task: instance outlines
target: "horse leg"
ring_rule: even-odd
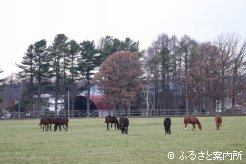
[[[165,135],[168,134],[169,134],[168,126],[166,127],[165,128]]]
[[[185,129],[186,131],[187,124],[186,122],[185,125]]]
[[[121,128],[122,135],[124,133],[125,129],[125,127],[123,125]]]
[[[168,134],[171,134],[170,126],[168,126]]]
[[[65,130],[66,132],[67,130],[67,124],[64,124],[63,126]]]
[[[128,134],[128,127],[126,127],[125,130],[125,134]]]
[[[197,124],[193,124],[193,129],[195,132],[196,125]]]
[[[217,129],[218,131],[220,127],[220,123],[218,121],[217,125]]]

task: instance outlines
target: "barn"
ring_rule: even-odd
[[[91,87],[90,105],[90,113],[95,114],[99,117],[106,117],[111,111],[111,106],[110,106],[106,103],[105,102],[104,96],[96,89],[98,88],[93,87],[92,89]],[[79,112],[81,116],[86,116],[87,110],[86,102],[86,98],[84,93],[81,93],[75,97],[74,106],[74,110]]]

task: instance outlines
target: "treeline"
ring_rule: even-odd
[[[192,112],[215,112],[215,108],[219,108],[223,111],[228,107],[224,106],[231,104],[231,108],[234,113],[235,103],[242,105],[245,99],[245,64],[246,42],[241,40],[240,36],[235,34],[222,34],[213,42],[200,43],[188,36],[184,36],[180,40],[175,36],[170,37],[165,34],[161,34],[153,43],[146,52],[144,56],[144,67],[146,75],[146,83],[149,85],[145,85],[145,96],[147,109],[179,109]],[[226,100],[231,101],[226,103]]]
[[[85,41],[78,43],[74,40],[70,40],[63,34],[58,34],[50,46],[44,39],[31,44],[27,49],[22,61],[18,66],[22,71],[18,73],[16,77],[22,83],[22,92],[20,96],[21,110],[25,110],[32,109],[34,103],[32,98],[36,96],[38,111],[42,103],[41,95],[47,93],[52,94],[55,98],[55,110],[57,110],[57,103],[60,98],[67,100],[67,91],[73,97],[82,91],[87,91],[86,97],[88,101],[90,94],[90,90],[95,72],[100,71],[100,66],[112,53],[121,51],[138,53],[138,60],[141,61],[143,73],[140,78],[141,70],[137,76],[141,83],[138,91],[133,92],[134,98],[130,97],[130,106],[137,109],[147,109],[147,114],[155,114],[159,109],[174,110],[183,110],[187,112],[196,111],[200,112],[215,111],[216,107],[220,106],[223,112],[225,110],[226,98],[230,99],[233,110],[236,104],[243,104],[245,85],[245,54],[246,42],[241,40],[239,35],[233,34],[222,34],[213,42],[200,43],[188,36],[184,36],[180,39],[175,36],[169,36],[165,34],[159,35],[149,48],[145,50],[139,50],[139,41],[134,41],[129,38],[122,40],[108,36],[101,38],[97,44],[92,41]],[[113,96],[116,104],[113,104],[115,109],[125,110],[124,104],[120,97]],[[122,86],[119,81],[121,77],[117,77],[117,81],[110,79],[110,85],[115,86]],[[113,73],[118,72],[121,67],[116,69],[112,68],[108,69]],[[130,85],[126,81],[126,77],[124,77],[124,85]],[[133,72],[135,67],[129,66]],[[129,91],[121,91],[126,95]],[[125,65],[132,63],[126,61]],[[127,107],[129,112],[129,101]]]
[[[16,93],[12,92],[8,94],[22,94],[18,96],[9,96],[6,94],[2,93],[2,97],[7,98],[3,101],[14,99],[14,101],[19,98],[21,105],[21,110],[33,110],[34,98],[35,100],[35,110],[40,112],[41,104],[45,104],[44,100],[41,97],[42,94],[52,94],[55,98],[55,110],[57,111],[58,100],[61,99],[67,100],[66,97],[69,90],[70,96],[75,97],[79,92],[86,91],[89,93],[89,89],[91,86],[91,81],[96,68],[100,66],[101,62],[109,55],[117,51],[124,50],[128,51],[139,52],[139,43],[131,40],[129,37],[124,40],[120,40],[111,36],[107,36],[100,39],[98,45],[95,45],[94,41],[85,41],[78,43],[74,40],[69,40],[67,36],[63,34],[57,34],[51,45],[47,45],[47,41],[43,39],[34,43],[29,45],[23,57],[22,62],[18,66],[22,71],[17,74],[16,77],[12,77],[7,81],[4,82],[10,84],[13,88],[21,88],[22,93]],[[6,88],[10,86],[5,84]],[[5,93],[9,91],[5,89]],[[87,100],[89,97],[88,93],[87,95]]]

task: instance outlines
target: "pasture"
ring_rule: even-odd
[[[120,130],[115,130],[113,127],[107,131],[104,118],[94,118],[70,119],[69,124],[68,131],[42,131],[38,125],[40,120],[0,120],[0,164],[4,163],[12,164],[16,163],[25,164],[63,164],[104,164],[108,163],[131,164],[149,164],[180,163],[246,163],[246,116],[229,117],[224,115],[221,130],[216,130],[214,117],[198,117],[203,126],[201,132],[197,127],[195,131],[192,131],[192,125],[189,124],[186,131],[184,130],[183,117],[171,117],[172,123],[171,127],[172,135],[165,135],[163,124],[164,117],[154,118],[129,118],[129,127],[128,134],[121,134]],[[242,151],[241,160],[231,160],[228,156],[223,160],[218,160],[208,161],[214,158],[213,152],[231,153]],[[168,152],[174,152],[174,159],[168,159]],[[199,158],[204,160],[198,160],[198,153],[205,153],[203,158]],[[189,158],[181,160],[182,155]],[[189,151],[194,151],[192,156]],[[211,155],[206,159],[209,154]]]

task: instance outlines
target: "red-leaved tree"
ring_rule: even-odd
[[[124,112],[124,109],[126,109],[129,116],[131,108],[131,104],[135,99],[137,94],[140,89],[141,85],[140,78],[142,76],[143,72],[141,68],[141,63],[139,59],[139,54],[128,51],[118,51],[108,56],[103,62],[100,67],[99,72],[95,74],[93,81],[100,89],[104,94],[106,101],[113,106],[114,111],[117,106],[120,112]]]

